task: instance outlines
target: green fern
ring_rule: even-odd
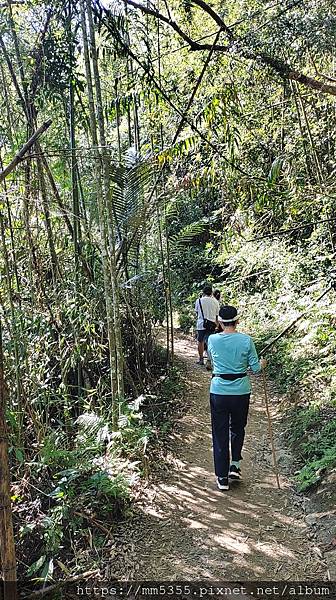
[[[171,237],[171,250],[172,254],[179,252],[180,248],[184,246],[192,244],[198,237],[202,235],[208,230],[209,225],[207,219],[192,223],[184,227],[178,234]]]

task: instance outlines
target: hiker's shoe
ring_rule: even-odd
[[[240,468],[236,467],[235,465],[231,465],[230,467],[229,474],[229,479],[233,480],[234,481],[238,481],[242,479],[241,472]]]
[[[220,490],[229,490],[229,482],[227,477],[218,477],[217,480],[217,485]]]

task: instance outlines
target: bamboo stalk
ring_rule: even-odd
[[[92,42],[92,38],[88,33],[88,26],[86,16],[86,12],[89,8],[85,0],[80,0],[81,27],[82,29],[85,69],[86,73],[91,135],[93,144],[95,162],[97,193],[98,221],[99,221],[99,238],[103,270],[105,302],[107,321],[107,329],[109,349],[111,393],[113,416],[113,428],[117,430],[118,414],[117,406],[115,401],[118,389],[115,340],[113,294],[109,261],[109,255],[108,236],[106,218],[106,196],[104,187],[102,174],[104,166],[98,148],[98,130],[96,116],[96,110],[93,89],[93,79],[91,70],[89,46],[89,40],[91,45],[91,51],[95,47]]]
[[[13,228],[11,210],[7,189],[6,183],[5,181],[3,185],[4,189],[4,193],[7,212],[7,220],[11,243],[11,250],[10,254],[11,262],[15,277],[17,298],[19,307],[21,312],[21,296],[20,287],[21,289],[20,281],[17,264],[17,257],[15,245]],[[3,168],[1,157],[0,158],[0,167]]]
[[[79,291],[81,287],[80,271],[79,267],[80,263],[81,217],[80,213],[79,198],[78,173],[77,164],[76,141],[75,107],[74,94],[73,73],[71,68],[69,82],[69,138],[71,153],[71,171],[72,193],[73,227],[74,261],[74,274],[76,302],[76,312],[79,317],[80,313]],[[73,63],[73,53],[72,30],[71,26],[73,14],[72,9],[71,0],[70,0],[68,8],[69,22],[68,29],[69,59],[71,66]],[[77,358],[76,370],[77,384],[77,395],[79,403],[82,396],[82,387],[83,377],[80,359]],[[77,332],[75,331],[76,346],[80,344],[77,338]]]
[[[8,138],[11,145],[13,146],[14,141],[13,132],[12,113],[11,108],[11,104],[9,99],[8,88],[3,67],[0,63],[1,86],[3,94],[4,103],[6,108],[7,124],[8,125],[7,130]]]
[[[38,141],[35,145],[38,152],[41,156],[42,163],[49,182],[50,187],[52,191],[56,202],[61,212],[65,222],[72,239],[74,235],[72,225],[68,216],[67,211],[63,204],[60,194],[58,190],[51,170],[45,155]]]
[[[42,203],[43,209],[45,226],[50,256],[53,284],[55,285],[56,280],[58,275],[61,275],[61,271],[56,252],[53,234],[47,195],[46,184],[43,169],[43,165],[39,156],[37,162],[37,168],[39,180]]]
[[[307,174],[310,181],[314,180],[313,179],[311,170],[310,159],[309,154],[307,150],[307,144],[304,132],[297,96],[296,89],[294,83],[290,81],[290,84],[294,100],[298,121],[302,142],[305,158],[305,162]]]
[[[162,229],[166,230],[165,223],[161,224],[161,219],[160,208],[158,200],[158,189],[157,185],[159,181],[158,178],[155,183],[155,191],[158,227],[159,238],[163,273],[163,280],[165,300],[166,324],[166,347],[167,351],[166,356],[166,360],[167,366],[169,366],[170,352],[170,319],[169,314],[170,303],[169,299],[166,267],[164,250]],[[158,66],[158,78],[161,83],[161,62],[162,58],[160,32],[160,22],[158,19],[157,24],[157,44]],[[159,130],[159,136],[161,144],[161,150],[162,152],[164,147],[163,130],[162,119],[160,119]],[[164,209],[164,218],[166,217]],[[154,149],[152,149],[153,154],[154,156]]]
[[[31,223],[29,205],[30,207],[31,193],[31,187],[30,183],[31,177],[31,165],[30,154],[29,159],[26,163],[24,168],[25,176],[25,189],[22,201],[22,211],[25,228],[24,233],[28,251],[28,270],[30,282],[32,304],[35,304],[36,300],[36,289],[38,289],[39,283],[39,278],[35,279],[34,274],[39,272],[37,257],[30,223]]]
[[[121,145],[120,124],[120,110],[119,106],[118,89],[118,77],[116,77],[115,80],[115,100],[116,118],[117,136],[118,156],[119,164],[121,164]]]
[[[309,139],[316,167],[317,177],[322,194],[324,190],[325,185],[323,175],[322,166],[318,154],[314,140],[312,134],[311,129],[306,110],[301,94],[300,89],[296,82],[296,88],[298,95],[299,101],[304,118]],[[331,222],[331,215],[324,195],[322,200],[325,213],[327,218],[327,222],[330,241],[331,247],[334,254],[335,251],[335,246],[334,242],[333,233],[330,222]]]
[[[11,327],[10,331],[14,349],[15,365],[16,393],[18,410],[17,426],[18,424],[18,442],[21,443],[22,426],[23,418],[22,387],[21,366],[19,345],[18,341],[20,337],[18,334],[15,316],[14,296],[12,282],[12,276],[6,242],[4,217],[3,216],[2,209],[0,209],[0,232],[2,249],[4,261],[4,273],[6,277],[7,291],[9,301],[11,317]]]
[[[91,2],[87,1],[86,5],[88,20],[88,28],[92,61],[93,73],[96,95],[97,120],[100,146],[102,147],[103,194],[104,212],[106,211],[107,219],[107,227],[109,251],[109,263],[112,292],[114,332],[114,350],[115,356],[113,356],[115,367],[117,387],[117,395],[116,400],[120,406],[119,401],[124,397],[123,366],[124,362],[120,321],[119,300],[119,292],[116,263],[115,235],[116,221],[113,201],[110,196],[110,159],[106,151],[106,142],[104,118],[100,73],[98,63],[98,55],[96,46],[93,16]]]

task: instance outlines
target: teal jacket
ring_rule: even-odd
[[[208,354],[211,360],[214,374],[242,373],[247,371],[249,366],[255,374],[261,371],[259,360],[253,340],[248,334],[238,333],[224,333],[214,334],[209,337],[208,344]],[[213,377],[211,381],[210,393],[224,395],[236,395],[247,394],[251,392],[251,387],[249,377],[245,377],[231,381],[223,379],[219,377]]]

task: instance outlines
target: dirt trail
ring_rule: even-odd
[[[255,377],[250,415],[243,455],[242,469],[244,481],[233,485],[228,493],[217,490],[213,469],[209,407],[208,402],[209,374],[195,363],[195,346],[190,340],[176,339],[176,355],[186,364],[189,394],[189,410],[175,427],[168,471],[163,480],[149,486],[147,496],[142,505],[141,512],[130,525],[127,536],[132,550],[132,561],[118,574],[124,578],[134,578],[151,580],[197,580],[201,579],[224,580],[315,580],[327,578],[327,568],[314,544],[311,533],[304,519],[304,499],[294,493],[285,477],[281,475],[282,490],[277,489],[271,463],[267,432],[267,423],[262,402],[261,380]]]

